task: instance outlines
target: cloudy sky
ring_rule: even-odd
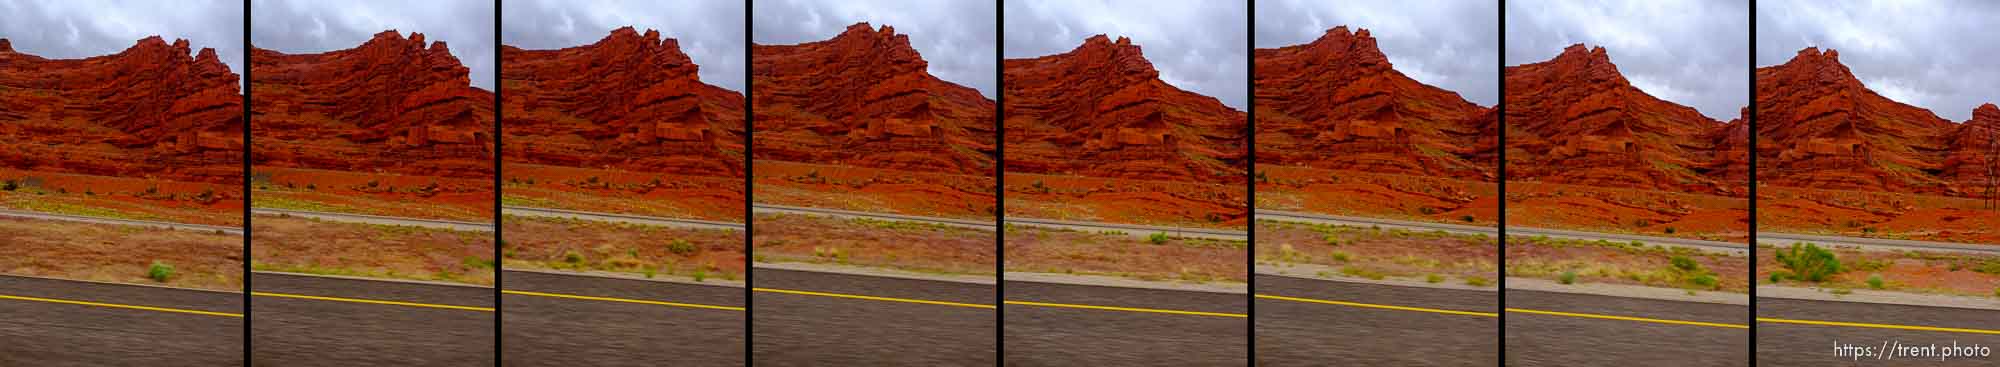
[[[1229,106],[1243,111],[1248,97],[1248,16],[1244,1],[1165,0],[1154,1],[1010,0],[1005,2],[1005,58],[1030,58],[1069,52],[1093,35],[1104,34],[1114,39],[1123,36],[1142,48],[1145,56],[1160,71],[1161,79],[1177,87],[1219,99]]]
[[[2000,1],[1853,1],[1834,8],[1817,1],[1765,0],[1757,2],[1757,66],[1771,66],[1785,63],[1804,47],[1839,50],[1839,59],[1869,88],[1893,100],[1929,109],[1941,117],[1960,123],[1970,118],[1972,110],[1983,103],[2000,103],[2000,48],[2000,37],[1990,36],[2000,29]]]
[[[1424,1],[1367,1],[1333,2],[1305,0],[1258,1],[1256,12],[1256,48],[1274,48],[1311,43],[1336,26],[1347,25],[1350,31],[1367,28],[1397,70],[1421,82],[1456,92],[1476,104],[1493,107],[1499,100],[1498,66],[1499,48],[1498,29],[1499,12],[1497,2],[1484,0]]]
[[[146,2],[63,0],[41,1],[0,1],[0,14],[6,14],[4,21],[0,21],[0,38],[9,39],[15,51],[55,59],[74,59],[113,54],[131,47],[140,39],[157,34],[171,43],[175,39],[189,39],[191,56],[203,48],[215,48],[219,58],[240,76],[243,63],[243,10],[241,1],[222,0],[175,2]]]
[[[831,39],[854,23],[867,22],[876,27],[893,26],[897,33],[908,35],[911,43],[928,63],[930,73],[944,80],[976,89],[985,97],[994,98],[996,87],[996,7],[992,1],[976,0],[759,0],[752,6],[753,18],[752,40],[758,44],[797,44]]]
[[[412,33],[423,33],[427,42],[445,41],[453,55],[470,69],[471,85],[491,91],[495,77],[494,2],[486,0],[350,0],[344,1],[286,0],[253,0],[251,5],[252,29],[251,41],[254,46],[286,53],[319,53],[357,47],[379,32],[395,29],[407,37]]]
[[[700,77],[704,82],[739,92],[743,91],[745,73],[744,16],[743,2],[736,0],[659,1],[615,0],[585,1],[562,0],[509,0],[502,7],[502,43],[528,49],[558,49],[595,43],[619,27],[631,26],[642,33],[648,29],[658,30],[664,38],[678,39],[681,48],[700,68]]]
[[[1726,121],[1739,117],[1741,108],[1749,106],[1749,10],[1747,1],[1732,0],[1680,1],[1625,1],[1507,0],[1505,64],[1516,65],[1546,61],[1560,54],[1566,46],[1577,43],[1605,47],[1611,60],[1634,86],[1656,97],[1695,108],[1710,118]]]

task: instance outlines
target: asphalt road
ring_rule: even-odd
[[[10,299],[0,299],[0,366],[242,366],[244,318],[79,305]],[[240,314],[244,308],[241,293],[214,292],[0,276],[0,295],[106,303]]]
[[[1009,304],[1005,308],[1004,344],[1004,364],[1010,366],[1244,366],[1249,364],[1249,318],[1068,308]],[[1243,294],[1197,292],[1025,282],[1005,282],[1005,300],[1120,307],[1243,314],[1248,312],[1249,295]]]
[[[1259,366],[1320,366],[1331,365],[1382,366],[1493,366],[1499,364],[1498,317],[1345,306],[1260,298],[1256,302],[1256,355]],[[1447,310],[1492,313],[1499,312],[1498,293],[1489,291],[1423,288],[1317,280],[1258,274],[1256,286],[1259,294],[1312,299]]]
[[[251,364],[261,366],[491,366],[495,365],[495,312],[265,296],[259,295],[252,298]],[[490,288],[452,286],[255,273],[251,274],[252,291],[313,296],[490,308],[495,307],[495,291]]]
[[[758,366],[992,366],[996,357],[996,331],[997,315],[995,309],[757,291],[752,293],[752,358]],[[754,287],[988,305],[996,303],[994,286],[976,284],[753,268],[751,280]]]
[[[2000,335],[1951,332],[1813,325],[1771,322],[1759,322],[1757,326],[1757,365],[1762,366],[1815,366],[1838,365],[1900,366],[2000,366]],[[1758,298],[1759,318],[1768,318],[1996,330],[2000,330],[2000,311],[1989,310],[1766,298]],[[1987,357],[1938,360],[1934,359],[1920,360],[1901,357],[1891,360],[1836,355],[1834,344],[1850,344],[1879,349],[1884,342],[1924,346],[1935,344],[1947,346],[1955,342],[1962,346],[1977,344],[1990,348],[1992,354]]]
[[[1532,314],[1509,312],[1505,321],[1507,366],[1749,366],[1749,329]],[[1507,290],[1505,307],[1509,308],[1742,325],[1749,323],[1749,309],[1745,306],[1516,290]]]
[[[739,311],[553,297],[512,293],[504,295],[502,338],[503,365],[511,366],[741,366],[745,364],[745,311]],[[509,271],[503,275],[505,290],[719,306],[744,307],[745,288]]]

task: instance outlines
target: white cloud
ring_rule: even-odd
[[[1692,107],[1711,118],[1724,121],[1738,117],[1740,110],[1749,104],[1749,10],[1746,2],[1733,0],[1679,1],[1649,1],[1515,0],[1507,2],[1507,35],[1506,65],[1516,65],[1546,61],[1561,53],[1566,46],[1577,43],[1605,47],[1612,61],[1631,82],[1656,97]]]
[[[700,77],[704,82],[740,92],[744,91],[746,70],[743,3],[739,1],[646,1],[512,0],[502,6],[502,44],[531,49],[557,49],[594,43],[620,27],[631,26],[642,32],[648,29],[658,30],[664,37],[677,39],[682,49],[700,68]]]
[[[493,2],[477,0],[356,0],[334,1],[290,0],[253,0],[251,6],[252,44],[256,47],[290,53],[320,53],[357,47],[379,32],[394,29],[407,36],[412,33],[423,33],[428,42],[446,41],[452,54],[470,69],[471,85],[491,91],[497,73]]]

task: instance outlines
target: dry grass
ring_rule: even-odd
[[[113,225],[7,218],[0,218],[0,273],[19,275],[238,291],[242,288],[242,237],[238,235]],[[173,274],[163,282],[147,278],[149,268],[155,261],[173,267]]]
[[[1245,282],[1248,278],[1246,242],[1193,238],[1178,238],[1156,233],[1141,237],[1126,233],[1112,232],[1102,233],[1009,225],[1005,239],[1007,271],[1120,276],[1145,280],[1173,280],[1199,282],[1222,281]]]
[[[1868,278],[1878,276],[1883,280],[1881,289],[1901,292],[1988,297],[2000,297],[2000,268],[2000,256],[1992,255],[1907,251],[1868,251],[1838,247],[1829,249],[1841,264],[1842,271],[1823,282],[1812,283],[1789,279],[1777,283],[1782,285],[1823,287],[1838,289],[1870,289]],[[1774,257],[1784,247],[1759,246],[1757,280],[1769,284],[1772,272],[1783,272],[1787,270]]]
[[[859,219],[842,219],[822,216],[783,214],[758,214],[753,217],[754,254],[758,262],[781,261],[827,263],[891,268],[914,271],[959,274],[993,274],[996,256],[993,244],[996,234],[985,230],[912,222]]]
[[[505,267],[607,271],[640,274],[650,277],[662,274],[691,277],[702,280],[712,277],[727,280],[740,279],[744,271],[743,231],[727,229],[700,229],[629,224],[571,219],[516,216],[503,217],[503,230],[508,239],[502,248]]]
[[[446,281],[490,286],[495,278],[493,234],[488,232],[466,232],[416,227],[332,222],[281,216],[259,215],[252,219],[252,264],[254,269],[321,274]]]
[[[1377,279],[1390,277],[1407,278],[1424,278],[1428,281],[1440,282],[1446,279],[1468,280],[1477,279],[1489,281],[1497,277],[1497,243],[1490,236],[1458,234],[1434,231],[1384,230],[1379,228],[1269,221],[1260,221],[1256,233],[1258,239],[1257,256],[1259,263],[1277,266],[1296,264],[1311,264],[1340,267],[1342,275]]]
[[[1750,283],[1748,258],[1741,256],[1632,242],[1589,241],[1535,237],[1511,236],[1507,246],[1507,276],[1538,278],[1568,282],[1591,282],[1747,293]],[[1674,264],[1676,258],[1686,259],[1692,266],[1678,267]]]

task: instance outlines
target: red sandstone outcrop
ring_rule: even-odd
[[[493,172],[493,93],[469,86],[469,72],[449,50],[445,42],[426,43],[421,32],[407,38],[393,30],[380,33],[356,48],[313,54],[288,54],[260,48],[251,49],[253,165],[369,172],[386,171],[406,174],[489,179]]]
[[[1311,43],[1274,49],[1256,49],[1255,97],[1258,110],[1256,155],[1258,163],[1435,176],[1488,181],[1496,179],[1499,120],[1495,109],[1472,104],[1453,92],[1421,83],[1394,69],[1366,28],[1352,33],[1344,26],[1331,29]]]
[[[1509,158],[1508,179],[1739,196],[1746,195],[1745,183],[1725,181],[1730,175],[1726,164],[1719,165],[1719,141],[1731,135],[1717,132],[1732,127],[1704,116],[1692,108],[1656,98],[1631,85],[1622,75],[1602,47],[1592,48],[1573,44],[1552,60],[1505,68]]]
[[[618,28],[596,43],[557,50],[528,50],[502,45],[503,131],[506,135],[502,156],[505,161],[576,167],[612,167],[635,171],[694,175],[739,177],[743,174],[744,102],[742,94],[701,82],[697,66],[679,47],[678,41],[650,29],[642,35],[631,27]]]
[[[1971,119],[1953,129],[1948,143],[1950,150],[1942,164],[1941,177],[1953,183],[1962,192],[1971,196],[1985,196],[1989,180],[2000,179],[2000,107],[1988,103],[1975,108]]]
[[[140,40],[133,46],[116,54],[80,59],[53,60],[14,51],[7,39],[0,39],[0,165],[14,168],[121,177],[152,177],[193,182],[240,183],[243,142],[242,100],[236,75],[221,62],[213,49],[205,48],[191,57],[188,40],[168,42],[156,36]]]
[[[1217,99],[1179,89],[1160,80],[1157,70],[1127,38],[1111,39],[1098,34],[1067,53],[1027,59],[1010,59],[1003,61],[1006,127],[1006,170],[1011,172],[1212,183],[1237,183],[1247,178],[1247,115],[1224,105]]]
[[[876,29],[859,22],[830,40],[792,45],[752,45],[753,155],[758,159],[989,176],[994,172],[996,138],[994,102],[980,95],[976,90],[941,80],[927,72],[927,63],[910,44],[907,35],[897,34],[889,25]]]
[[[1837,51],[1806,48],[1785,64],[1757,69],[1759,182],[1779,186],[1907,192],[1945,193],[1952,190],[1935,176],[1949,146],[1945,142],[1953,124],[1924,109],[1896,102],[1866,88],[1838,59]]]

